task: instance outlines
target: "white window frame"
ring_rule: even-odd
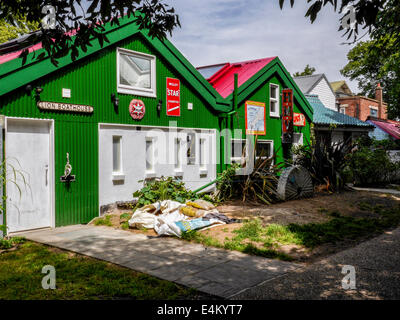
[[[269,105],[270,117],[280,117],[280,87],[278,84],[270,83],[269,86]],[[277,88],[277,91],[276,98],[272,98],[271,94],[272,88]],[[274,112],[271,111],[271,102],[276,102],[276,111]]]
[[[129,94],[148,97],[156,97],[156,80],[157,76],[156,71],[156,56],[121,48],[117,48],[117,93]],[[141,58],[150,59],[150,80],[151,88],[149,89],[125,85],[120,83],[120,54],[124,54],[134,56]]]
[[[256,155],[256,157],[254,158],[259,159],[259,158],[264,159],[271,158],[273,156],[274,152],[274,141],[272,140],[257,140],[257,144],[261,143],[262,144],[270,144],[271,146],[271,155],[267,156],[263,156],[261,157]]]
[[[179,137],[174,137],[173,142],[174,140],[174,175],[177,176],[182,176],[183,174],[183,169],[182,169],[184,158],[183,156],[184,146],[182,137],[178,136]]]
[[[207,163],[208,155],[207,150],[208,150],[207,146],[208,146],[206,137],[202,137],[200,133],[200,136],[198,140],[199,145],[198,147],[199,153],[198,151],[199,157],[199,167],[200,175],[207,175],[208,172],[207,167]]]
[[[156,174],[155,169],[155,148],[156,138],[154,137],[148,137],[148,135],[145,139],[145,172],[146,178],[154,178]],[[151,142],[150,159],[148,159],[147,142]],[[147,163],[149,163],[151,164],[151,168],[147,168]]]
[[[117,180],[124,180],[125,178],[124,172],[123,169],[123,148],[122,143],[123,145],[123,139],[121,135],[112,135],[112,180],[116,181]],[[119,171],[115,171],[114,168],[114,139],[117,138],[118,138],[119,142]]]
[[[346,109],[348,106],[348,104],[342,104],[344,105],[340,105],[339,108],[339,113],[346,114]]]
[[[372,116],[371,114],[371,110],[375,110],[376,112],[376,116],[374,117],[378,117],[378,111],[379,111],[378,107],[370,105],[369,108],[369,115]]]
[[[245,154],[243,158],[242,154],[240,157],[235,157],[234,154],[234,150],[233,145],[232,147],[233,142],[239,142],[243,143],[243,141],[246,142],[246,140],[247,139],[240,139],[234,138],[236,139],[231,139],[231,151],[230,160],[231,164],[237,163],[241,164],[243,159],[246,159],[248,154],[248,149],[247,142],[244,148],[245,148]]]

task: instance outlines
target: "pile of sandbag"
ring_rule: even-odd
[[[193,230],[201,229],[224,224],[229,222],[229,218],[219,213],[213,204],[204,200],[199,199],[194,201],[188,201],[184,204],[175,201],[169,200],[160,201],[143,207],[136,210],[128,222],[130,227],[139,228],[154,229],[158,235],[169,235],[181,237],[182,232]]]

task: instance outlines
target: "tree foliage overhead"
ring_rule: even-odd
[[[86,52],[91,40],[97,39],[101,46],[109,40],[103,32],[105,23],[109,22],[113,25],[119,25],[119,17],[127,15],[129,17],[134,16],[136,24],[140,30],[146,29],[150,37],[164,39],[175,27],[180,26],[179,17],[171,7],[162,0],[89,0],[85,1],[79,0],[13,0],[13,1],[0,1],[0,19],[12,25],[17,26],[15,17],[24,16],[29,24],[44,18],[47,12],[42,13],[42,9],[47,5],[55,7],[55,20],[56,24],[54,29],[44,29],[41,25],[41,32],[32,33],[23,44],[31,44],[41,42],[45,51],[36,58],[41,60],[47,53],[53,64],[58,65],[56,60],[69,54],[74,61],[79,55],[79,49]],[[28,51],[24,50],[21,55],[22,63],[26,62]],[[89,4],[86,9],[82,6]]]
[[[352,5],[354,7],[355,15],[354,28],[344,28],[340,25],[339,31],[344,29],[344,34],[349,39],[353,36],[356,41],[360,30],[361,29],[366,29],[369,34],[376,28],[379,19],[378,18],[379,14],[385,11],[388,4],[398,2],[398,0],[306,0],[310,4],[306,13],[305,16],[309,18],[312,24],[315,21],[322,8],[328,5],[336,12],[337,11],[342,14],[339,22],[344,22],[348,20],[349,16],[345,10],[348,5]],[[281,10],[285,2],[285,0],[278,0]],[[291,7],[293,7],[295,0],[290,0]]]
[[[315,73],[316,69],[307,64],[305,68],[302,72],[295,72],[293,75],[293,77],[306,76],[313,75]]]
[[[383,87],[383,98],[388,104],[389,117],[393,118],[400,117],[400,31],[399,27],[400,23],[400,2],[393,0],[387,4],[384,11],[380,13],[375,28],[370,36],[371,40],[358,43],[354,48],[350,50],[347,56],[348,60],[347,65],[340,71],[343,75],[357,81],[362,93],[370,97],[374,97],[377,83],[381,83]]]
[[[26,17],[18,17],[13,21],[15,21],[15,25],[10,24],[4,21],[5,20],[0,20],[0,43],[3,43],[13,39],[15,39],[27,33],[38,30],[39,28],[39,23],[37,22],[28,22],[26,21]]]

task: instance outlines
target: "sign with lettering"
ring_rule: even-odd
[[[293,90],[291,89],[283,89],[282,92],[282,143],[292,143],[293,141]]]
[[[166,78],[166,108],[167,116],[180,116],[180,80],[178,79],[170,78]]]
[[[145,105],[143,101],[142,100],[134,99],[130,101],[129,110],[131,117],[135,120],[140,120],[144,117],[145,113]]]
[[[293,122],[294,126],[298,126],[303,127],[306,125],[306,118],[304,114],[300,113],[294,113],[293,115],[294,119]]]
[[[63,103],[51,102],[39,101],[37,104],[38,108],[42,110],[59,111],[71,112],[86,113],[93,113],[93,108],[92,106]]]

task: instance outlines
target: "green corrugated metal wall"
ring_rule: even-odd
[[[282,162],[284,159],[284,149],[281,145],[282,123],[281,118],[271,118],[269,112],[269,101],[270,97],[269,86],[270,83],[279,84],[280,88],[280,92],[287,87],[282,80],[278,76],[273,76],[260,87],[244,101],[239,104],[237,115],[233,115],[233,129],[241,129],[243,133],[242,138],[245,138],[245,101],[252,101],[261,102],[266,104],[266,135],[258,136],[259,140],[274,140],[274,149],[277,154],[277,162]],[[294,127],[294,131],[303,133],[303,140],[305,144],[310,138],[310,125],[309,121],[306,121],[306,127]],[[293,111],[299,113],[303,113],[295,100],[294,103]],[[281,115],[282,103],[282,97],[280,97],[280,102],[279,106]]]
[[[203,128],[218,128],[218,119],[212,110],[185,80],[177,74],[173,67],[159,55],[147,41],[138,36],[119,42],[117,46],[136,51],[156,55],[157,85],[157,98],[140,97],[129,95],[118,94],[120,101],[118,109],[114,109],[110,99],[111,93],[117,93],[116,74],[116,47],[105,49],[95,55],[62,69],[31,84],[43,88],[41,95],[41,101],[61,102],[90,105],[94,107],[94,113],[90,115],[69,113],[41,111],[37,108],[33,93],[31,97],[21,88],[3,97],[0,103],[0,113],[7,116],[32,118],[55,119],[55,162],[56,226],[80,223],[86,223],[98,215],[98,123],[137,124],[159,126],[168,126],[169,121],[177,121],[178,126],[182,127]],[[173,77],[181,80],[181,117],[167,117],[165,108],[166,90],[166,77]],[[138,98],[144,101],[146,108],[146,115],[141,121],[137,122],[130,117],[128,109],[129,103],[134,98]],[[68,185],[59,181],[59,177],[63,175],[67,151],[70,155],[70,160],[76,180]],[[71,88],[71,99],[62,98],[62,88]],[[160,116],[157,115],[156,106],[160,98],[164,101]],[[193,102],[193,111],[187,110],[187,102]]]

